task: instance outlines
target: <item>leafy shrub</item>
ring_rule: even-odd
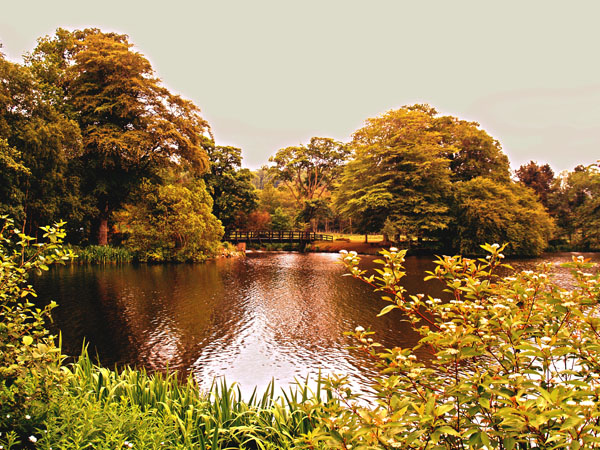
[[[572,260],[575,288],[565,289],[552,282],[549,265],[542,265],[537,272],[527,271],[500,276],[499,271],[511,271],[510,266],[502,263],[504,246],[494,245],[481,246],[488,254],[487,258],[440,257],[426,279],[435,279],[445,284],[448,298],[442,300],[421,294],[409,295],[401,284],[405,251],[382,251],[381,268],[371,275],[360,269],[356,253],[343,253],[342,258],[351,275],[373,286],[388,304],[379,315],[396,310],[421,334],[417,347],[382,349],[371,337],[372,333],[360,327],[350,334],[356,339],[358,347],[378,361],[382,373],[373,383],[377,405],[368,407],[339,380],[332,380],[330,385],[348,407],[330,410],[332,420],[323,421],[320,433],[314,433],[313,443],[335,448],[464,449],[468,448],[507,449],[594,448],[600,446],[600,318],[598,314],[600,295],[599,274],[592,274],[591,265],[581,257]]]
[[[74,256],[72,252],[63,250],[61,244],[65,235],[63,228],[64,223],[59,223],[52,227],[42,227],[44,242],[38,242],[16,229],[12,220],[3,215],[0,219],[0,421],[0,437],[10,433],[11,438],[22,441],[39,426],[46,414],[48,398],[57,381],[61,378],[60,367],[60,349],[55,346],[53,338],[45,327],[45,322],[49,317],[50,310],[56,305],[52,302],[44,308],[36,308],[31,299],[36,294],[28,283],[28,275],[33,271],[41,272],[47,270],[51,264],[65,262]]]
[[[217,254],[224,228],[212,213],[212,200],[202,180],[190,180],[186,183],[155,185],[147,182],[140,186],[137,203],[125,205],[123,210],[115,214],[121,230],[129,236],[124,243],[127,249],[131,251],[140,262],[161,262],[165,261],[184,262],[201,262]]]

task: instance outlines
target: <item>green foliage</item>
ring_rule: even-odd
[[[72,249],[75,254],[77,254],[77,261],[82,263],[95,264],[122,263],[131,262],[134,256],[132,252],[125,248],[120,247],[106,246],[93,245],[81,248],[77,247],[73,247]]]
[[[272,230],[276,231],[280,231],[291,230],[293,224],[292,218],[287,214],[284,211],[281,207],[277,207],[271,215],[271,226]]]
[[[51,309],[56,306],[53,302],[43,308],[36,307],[32,299],[36,295],[28,281],[29,274],[33,271],[39,272],[47,270],[51,264],[65,262],[74,256],[72,252],[63,250],[61,244],[65,236],[62,223],[43,228],[43,241],[37,242],[32,238],[18,231],[14,226],[14,221],[3,215],[0,219],[0,421],[0,437],[12,431],[14,439],[22,439],[39,426],[47,412],[47,402],[57,380],[61,379],[60,369],[60,349],[55,346],[53,338],[45,327]]]
[[[323,138],[313,137],[308,145],[284,148],[279,150],[270,160],[276,164],[274,171],[275,177],[287,187],[299,206],[305,201],[322,198],[332,184],[340,175],[342,166],[350,152],[346,145],[330,138]]]
[[[447,156],[450,160],[450,167],[453,181],[467,181],[479,177],[490,178],[502,182],[507,182],[510,178],[510,170],[508,157],[502,152],[500,143],[480,128],[478,123],[461,120],[451,116],[443,116],[435,118],[433,127],[441,134],[443,145],[448,147]],[[435,114],[435,110],[431,111]]]
[[[552,220],[532,191],[520,184],[514,183],[500,183],[488,178],[476,178],[469,181],[454,183],[455,202],[452,208],[454,217],[445,236],[451,240],[448,247],[460,253],[469,255],[482,254],[479,242],[510,242],[506,254],[526,256],[536,256],[545,250],[554,228]]]
[[[531,161],[526,165],[522,165],[515,173],[520,182],[533,189],[536,193],[546,208],[549,205],[548,201],[554,190],[554,173],[550,166],[546,164],[540,166],[535,162]]]
[[[62,215],[76,216],[81,208],[76,194],[79,181],[71,178],[68,173],[69,163],[78,154],[81,145],[78,125],[63,114],[60,109],[60,105],[46,100],[48,86],[38,80],[30,68],[6,61],[0,54],[0,162],[2,187],[0,189],[0,202],[4,211],[26,226],[25,230],[32,234],[37,233],[40,225],[54,221]]]
[[[474,122],[468,122],[449,116],[438,117],[436,110],[424,104],[405,107],[368,120],[363,128],[354,133],[351,145],[354,151],[354,159],[347,164],[339,187],[336,192],[336,206],[341,213],[353,219],[359,231],[364,233],[385,231],[386,236],[401,236],[410,241],[427,239],[445,250],[453,249],[466,253],[479,253],[478,243],[493,240],[507,240],[512,243],[511,254],[536,255],[545,249],[552,227],[547,216],[532,196],[517,188],[510,180],[508,158],[502,153],[500,145]],[[487,193],[477,187],[478,182],[493,190]],[[519,212],[506,209],[516,204]],[[504,194],[508,195],[507,200],[500,197]]]
[[[55,37],[42,39],[28,61],[37,77],[47,83],[57,85],[51,96],[60,97],[63,110],[76,119],[81,134],[82,152],[73,168],[80,182],[81,197],[89,202],[87,213],[93,215],[99,244],[107,245],[108,222],[111,213],[121,205],[145,177],[151,177],[161,168],[176,165],[199,174],[208,170],[208,160],[203,147],[209,126],[200,116],[198,108],[191,102],[169,92],[155,76],[149,61],[139,53],[133,51],[127,36],[114,33],[104,33],[97,29],[70,32],[59,29]]]
[[[405,107],[368,120],[365,127],[355,132],[353,139],[354,159],[347,164],[336,195],[336,206],[344,214],[357,220],[357,229],[362,232],[379,232],[387,218],[394,220],[405,235],[412,239],[445,229],[449,220],[447,200],[450,190],[450,173],[448,155],[453,149],[442,144],[442,136],[434,127],[434,112],[422,107]]]
[[[117,221],[129,236],[125,243],[127,249],[134,253],[137,260],[146,262],[175,261],[179,262],[190,261],[200,262],[217,254],[219,241],[223,234],[223,228],[218,220],[211,214],[212,201],[206,190],[204,182],[193,178],[156,186],[150,183],[143,184],[134,203],[125,205],[125,209],[116,215]]]
[[[332,212],[329,207],[328,202],[322,199],[313,199],[304,201],[303,207],[298,214],[295,221],[298,223],[306,222],[312,224],[312,230],[316,231],[318,227],[318,223],[332,216]]]
[[[562,238],[566,239],[572,249],[585,250],[600,250],[600,167],[597,163],[588,167],[578,166],[572,172],[563,174],[554,182],[553,191],[548,200],[551,212],[556,216]]]
[[[600,430],[597,425],[600,414],[600,344],[597,311],[600,294],[600,277],[581,256],[571,262],[575,285],[570,291],[552,282],[549,265],[541,265],[537,271],[516,272],[502,262],[505,245],[482,245],[488,256],[484,259],[441,256],[425,280],[437,280],[444,284],[447,297],[443,300],[420,294],[408,294],[402,285],[405,253],[394,248],[381,252],[380,268],[372,276],[361,270],[356,253],[342,253],[342,259],[351,275],[373,286],[387,303],[379,315],[392,313],[409,322],[422,337],[415,348],[383,348],[372,340],[372,333],[358,326],[352,334],[357,346],[379,362],[381,375],[372,382],[377,404],[366,405],[341,382],[333,380],[331,386],[348,406],[329,411],[334,420],[321,422],[321,437],[329,448],[478,449],[517,449],[596,448],[600,443]]]
[[[232,228],[240,215],[247,215],[251,213],[257,208],[258,198],[253,182],[253,174],[247,169],[241,169],[242,158],[240,149],[233,147],[226,147],[216,146],[212,143],[206,146],[210,163],[210,170],[204,177],[209,192],[213,199],[213,213],[221,222],[225,228]]]
[[[304,436],[315,429],[319,413],[325,406],[335,403],[330,392],[322,391],[324,381],[316,379],[316,392],[308,389],[308,379],[276,399],[273,383],[269,385],[263,395],[252,394],[248,400],[242,400],[239,388],[227,385],[224,381],[215,385],[207,392],[201,392],[192,377],[181,382],[175,373],[147,375],[144,371],[129,369],[117,372],[93,365],[85,352],[77,362],[65,371],[66,377],[62,389],[53,400],[45,425],[45,432],[35,434],[38,448],[78,449],[83,448],[119,448],[219,449],[223,448],[264,449],[292,448],[303,442]]]
[[[19,189],[18,184],[19,177],[24,175],[27,176],[30,172],[28,168],[23,165],[21,152],[9,145],[6,139],[0,138],[0,213],[6,214],[12,217],[24,217],[23,202],[23,192]]]

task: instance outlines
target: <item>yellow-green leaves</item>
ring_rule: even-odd
[[[600,429],[596,426],[600,413],[600,327],[597,308],[600,292],[598,271],[582,258],[574,258],[572,264],[575,285],[570,291],[552,281],[550,265],[541,265],[537,271],[517,272],[502,260],[506,245],[486,244],[480,247],[488,253],[486,258],[438,257],[434,270],[428,273],[427,279],[446,285],[445,299],[435,299],[419,294],[406,295],[401,285],[404,274],[400,252],[383,251],[374,277],[360,269],[360,261],[357,255],[342,255],[343,262],[354,276],[372,285],[387,303],[379,315],[398,309],[420,334],[419,344],[413,349],[392,348],[375,354],[369,332],[361,330],[351,334],[357,339],[359,348],[378,358],[382,376],[372,384],[379,402],[371,409],[369,425],[378,442],[390,447],[431,449],[480,448],[584,448],[600,443]],[[394,422],[373,420],[382,409]]]

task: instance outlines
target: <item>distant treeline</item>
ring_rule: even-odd
[[[19,65],[0,56],[0,213],[14,217],[22,230],[35,236],[42,225],[65,219],[69,243],[84,246],[91,244],[125,246],[138,261],[201,261],[217,252],[224,229],[304,229],[384,234],[389,241],[428,241],[440,249],[468,254],[478,253],[483,242],[510,242],[508,253],[534,256],[547,248],[549,242],[555,249],[599,249],[599,167],[582,167],[556,177],[548,166],[531,163],[512,174],[499,142],[474,123],[439,114],[429,105],[407,106],[368,120],[347,144],[323,137],[313,137],[308,144],[278,150],[270,160],[272,164],[253,172],[242,167],[241,149],[215,145],[209,126],[195,104],[169,92],[160,82],[147,59],[132,48],[127,36],[94,29],[69,31],[58,28],[55,35],[39,39],[37,47]]]

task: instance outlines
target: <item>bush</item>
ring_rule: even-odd
[[[146,182],[139,189],[139,197],[136,203],[125,205],[124,209],[114,215],[123,233],[129,234],[124,243],[125,247],[141,262],[202,262],[217,254],[224,230],[221,224],[211,212],[213,204],[202,180],[192,180],[185,183],[179,183],[156,185]]]
[[[61,377],[60,366],[60,349],[55,346],[54,339],[45,327],[45,321],[49,319],[50,310],[56,305],[52,302],[43,309],[36,308],[31,299],[36,294],[28,282],[28,275],[33,271],[46,271],[51,264],[69,260],[74,256],[72,252],[63,250],[61,245],[65,235],[63,228],[64,223],[59,223],[52,227],[42,227],[44,242],[37,242],[14,227],[13,221],[4,215],[0,219],[0,424],[0,437],[7,436],[8,440],[24,441],[44,420],[47,410],[47,403],[52,391]]]
[[[401,285],[405,252],[393,248],[382,252],[381,268],[369,276],[359,268],[359,259],[354,252],[342,254],[342,258],[351,275],[373,286],[388,304],[379,315],[396,310],[421,334],[417,347],[383,349],[373,341],[372,333],[358,326],[351,335],[357,340],[357,346],[378,361],[382,375],[373,382],[377,405],[368,407],[339,380],[331,380],[331,386],[349,407],[329,411],[335,420],[324,421],[314,440],[335,448],[457,449],[461,448],[514,449],[587,448],[600,446],[600,319],[597,314],[600,295],[599,275],[591,273],[591,264],[579,256],[571,264],[576,285],[571,291],[552,282],[548,264],[540,266],[538,272],[528,271],[517,273],[503,263],[503,247],[496,244],[481,246],[489,255],[478,260],[456,257],[438,257],[436,268],[425,277],[445,283],[448,298],[443,300],[419,294],[410,296]],[[510,272],[508,276],[499,276],[498,271]]]

